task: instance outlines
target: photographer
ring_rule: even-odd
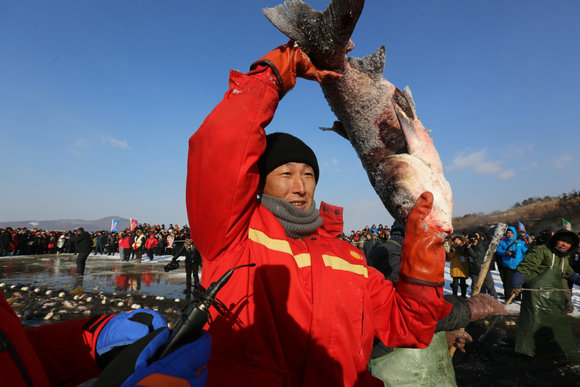
[[[192,274],[194,279],[193,286],[200,282],[198,273],[201,262],[201,256],[199,252],[192,242],[191,237],[187,235],[184,244],[179,244],[173,257],[171,262],[164,267],[165,272],[176,269],[180,266],[177,261],[181,255],[185,255],[186,281],[186,288],[183,293],[188,294],[191,292],[192,284]]]
[[[76,246],[76,250],[78,254],[76,260],[76,276],[83,276],[85,269],[86,261],[91,251],[92,247],[92,243],[90,234],[84,230],[84,228],[80,227],[74,232],[75,236],[73,240]]]
[[[467,284],[466,280],[469,274],[469,267],[466,248],[466,239],[462,236],[456,235],[451,238],[451,251],[447,254],[450,262],[450,273],[453,281],[451,285],[454,297],[458,295],[458,286],[461,286],[461,296],[466,299],[467,293]]]
[[[472,282],[471,283],[472,293],[475,286],[478,281],[482,266],[485,259],[485,247],[481,242],[477,233],[473,233],[469,235],[466,246],[469,262],[469,274]],[[488,269],[481,290],[482,294],[486,292],[496,299],[497,299],[497,294],[495,288],[493,279],[489,270]]]
[[[509,226],[505,234],[505,238],[501,240],[496,250],[496,252],[500,255],[502,267],[501,269],[503,273],[502,278],[504,289],[504,296],[506,300],[510,297],[512,290],[510,285],[514,274],[519,263],[523,260],[524,256],[528,249],[527,244],[523,240],[516,238],[516,230],[514,226]]]

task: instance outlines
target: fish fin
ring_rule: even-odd
[[[399,106],[395,98],[392,102],[394,111],[395,111],[402,131],[404,135],[408,153],[420,159],[438,173],[443,175],[443,169],[441,161],[427,130],[418,121],[413,121],[409,119],[405,110]]]
[[[297,19],[302,19],[302,15],[313,15],[310,20],[318,21],[320,17],[321,12],[315,10],[309,5],[299,0],[291,2],[287,1],[284,3],[271,8],[265,8],[261,11],[271,23],[280,31],[285,35],[298,43],[305,41],[305,34],[299,26],[299,23]],[[309,18],[303,18],[307,20]]]
[[[348,58],[349,63],[354,67],[373,77],[382,77],[383,72],[384,70],[386,54],[386,49],[384,45],[380,47],[371,55],[366,56],[362,58],[352,57]]]
[[[417,117],[415,104],[410,87],[408,86],[406,86],[402,91],[406,98],[412,110],[415,117]]]
[[[318,128],[324,131],[332,131],[338,134],[347,140],[350,141],[350,140],[342,122],[338,121],[334,121],[332,128],[322,127]]]
[[[396,114],[407,145],[407,150],[409,154],[413,154],[417,150],[419,138],[418,139],[417,133],[411,121],[401,107],[393,100],[393,107]]]
[[[343,70],[347,51],[352,48],[350,39],[363,8],[364,0],[332,0],[323,12],[315,10],[302,0],[286,0],[283,4],[270,8],[266,8],[261,11],[275,27],[298,44],[302,50],[306,52],[315,66],[321,69]]]

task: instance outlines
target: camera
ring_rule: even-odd
[[[174,270],[180,267],[178,261],[171,261],[171,262],[164,266],[165,273],[166,272],[170,272],[168,271]]]

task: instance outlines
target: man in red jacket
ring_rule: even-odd
[[[248,74],[231,71],[229,88],[223,100],[211,113],[190,140],[187,186],[187,204],[192,238],[204,260],[202,283],[206,287],[234,266],[255,263],[256,267],[237,270],[217,296],[229,309],[223,316],[215,315],[210,329],[214,344],[209,366],[209,385],[268,386],[313,385],[383,385],[366,371],[375,336],[391,347],[426,347],[431,340],[437,321],[447,315],[451,307],[442,298],[443,274],[445,255],[441,242],[440,230],[429,229],[424,219],[431,210],[433,196],[429,193],[423,194],[407,220],[405,242],[402,248],[400,279],[396,286],[373,268],[368,267],[361,251],[336,237],[342,230],[342,209],[322,202],[317,210],[314,194],[319,175],[317,158],[308,146],[293,136],[282,133],[266,135],[264,129],[272,119],[279,101],[294,85],[297,76],[324,82],[341,75],[316,69],[298,47],[290,43],[274,50],[253,65]]]

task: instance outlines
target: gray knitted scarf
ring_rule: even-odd
[[[311,234],[322,225],[323,220],[320,216],[314,200],[309,210],[302,210],[295,207],[291,204],[281,199],[265,194],[261,194],[261,204],[271,211],[277,219],[282,225],[288,237],[295,239],[303,238]]]

